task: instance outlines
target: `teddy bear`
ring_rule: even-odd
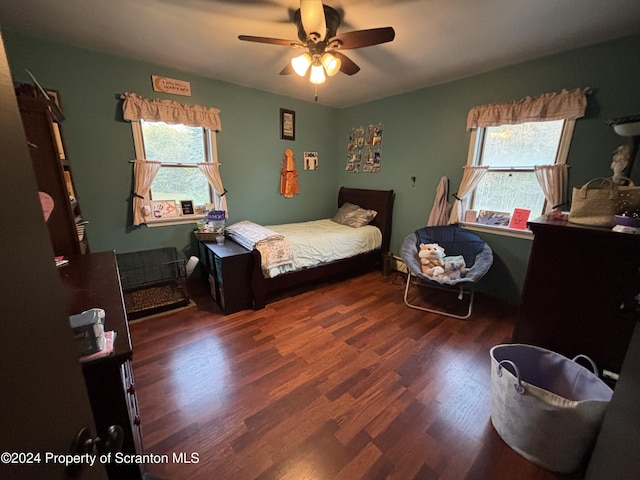
[[[420,244],[420,249],[418,253],[421,265],[422,273],[429,276],[436,276],[444,273],[444,249],[436,243],[430,244]]]
[[[440,278],[447,280],[458,280],[466,275],[468,271],[466,267],[465,261],[463,256],[460,255],[456,256],[446,256],[443,260],[444,264],[443,268],[443,272]]]

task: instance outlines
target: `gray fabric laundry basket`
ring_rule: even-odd
[[[598,376],[575,362],[578,357],[584,357],[590,362],[597,374],[597,367],[590,359],[581,355],[571,360],[561,355],[539,347],[521,344],[495,345],[491,350],[491,419],[494,427],[502,439],[513,449],[531,462],[554,472],[569,473],[576,471],[591,451],[613,392]]]

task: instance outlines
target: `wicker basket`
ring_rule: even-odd
[[[196,237],[198,241],[205,242],[214,242],[216,241],[216,237],[220,236],[224,236],[224,233],[217,233],[197,232],[198,231],[194,232]]]
[[[623,186],[618,186],[618,194],[615,206],[615,214],[621,214],[625,213],[630,214],[640,210],[640,186],[636,186],[633,182],[629,180],[629,185]]]

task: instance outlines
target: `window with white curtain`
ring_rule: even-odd
[[[468,113],[467,128],[471,133],[468,161],[450,218],[450,223],[480,221],[486,225],[507,226],[509,218],[516,208],[530,210],[530,219],[546,213],[566,200],[567,165],[566,160],[576,120],[584,115],[587,103],[586,96],[590,89],[576,89],[569,91],[565,90],[528,97],[512,102],[482,105],[472,108]]]
[[[488,169],[479,182],[470,198],[469,210],[512,213],[515,208],[529,209],[533,218],[540,216],[545,208],[545,196],[534,171],[534,167],[566,163],[567,150],[560,147],[570,142],[574,120],[556,120],[547,122],[529,122],[498,126],[480,127],[473,132],[470,147],[469,165],[487,165]]]
[[[124,93],[121,97],[123,101],[123,118],[131,122],[136,156],[134,163],[134,188],[132,193],[133,225],[164,223],[167,217],[172,224],[195,220],[193,213],[204,213],[205,208],[227,211],[226,193],[220,175],[216,141],[216,133],[222,129],[218,108],[181,104],[171,100],[156,99],[150,100],[133,93]],[[156,215],[155,207],[164,208],[166,203],[166,213],[170,208],[175,214],[178,206],[184,208],[180,212],[189,218],[177,219],[175,215]]]
[[[151,185],[149,196],[151,200],[174,200],[177,204],[182,200],[192,200],[197,207],[212,203],[211,189],[209,183],[198,167],[198,163],[211,162],[211,151],[215,146],[215,136],[208,129],[201,127],[194,127],[181,124],[169,124],[162,122],[152,122],[141,120],[132,124],[134,137],[141,137],[134,144],[142,146],[143,152],[136,152],[137,158],[142,159],[159,161],[161,165]]]

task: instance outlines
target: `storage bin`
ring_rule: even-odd
[[[582,356],[591,363],[597,374],[597,369],[591,360],[581,355],[571,360],[557,353],[535,346],[520,344],[495,345],[491,350],[491,421],[498,434],[509,446],[529,461],[554,472],[571,473],[578,469],[591,451],[613,392],[598,376],[574,361]]]

